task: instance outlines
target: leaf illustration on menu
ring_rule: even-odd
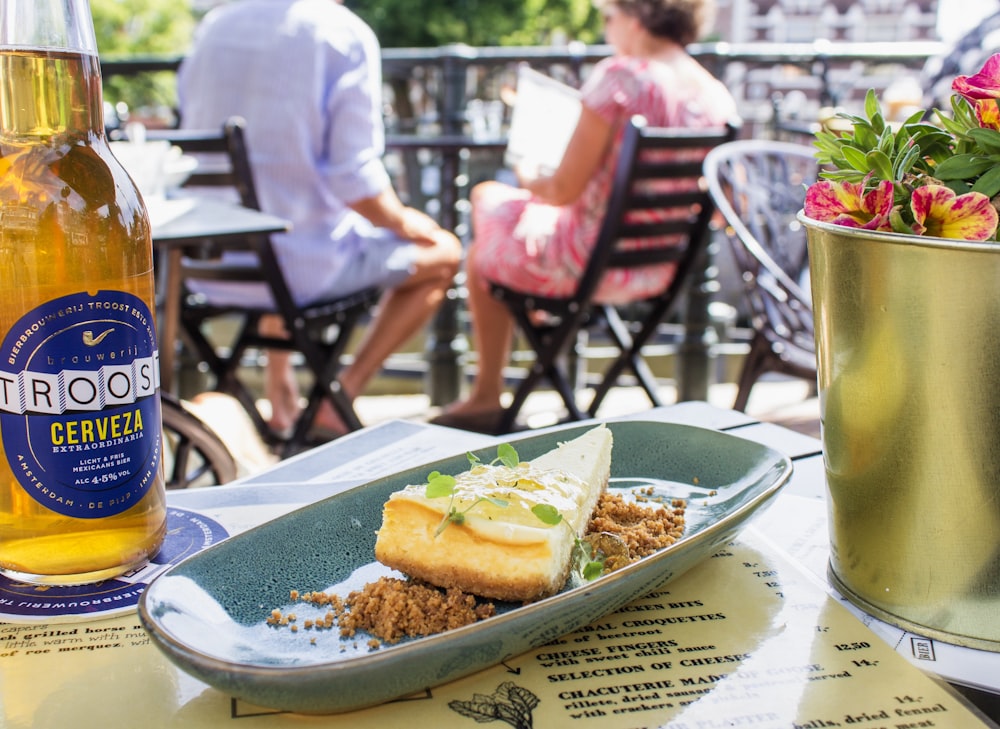
[[[517,729],[532,729],[533,725],[532,711],[539,703],[538,697],[530,691],[511,682],[501,683],[492,695],[474,694],[473,699],[469,701],[451,701],[448,706],[461,715],[473,719],[478,723],[487,723],[493,721],[502,721]]]

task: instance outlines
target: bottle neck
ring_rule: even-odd
[[[0,54],[0,132],[7,138],[49,139],[104,136],[100,65],[97,56],[76,52],[23,49],[1,49]]]

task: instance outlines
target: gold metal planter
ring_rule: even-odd
[[[847,599],[887,622],[952,643],[995,651],[1000,650],[1000,245],[867,232],[813,221],[800,214],[800,221],[807,226],[818,357],[818,374],[829,505],[831,548],[830,575]]]

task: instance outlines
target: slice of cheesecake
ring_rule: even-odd
[[[612,433],[603,424],[529,462],[522,462],[513,467],[500,464],[479,464],[456,476],[454,487],[449,495],[429,497],[427,484],[411,485],[393,494],[383,507],[383,523],[377,535],[375,554],[379,562],[413,577],[444,588],[456,588],[486,598],[527,602],[556,593],[568,578],[574,543],[584,532],[602,491],[606,488],[610,472]]]

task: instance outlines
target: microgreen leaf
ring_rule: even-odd
[[[464,520],[464,516],[457,512],[453,505],[447,514],[446,513],[436,528],[434,536],[436,537],[442,533],[446,529],[449,524],[453,523],[461,524]]]
[[[542,522],[549,525],[556,525],[560,523],[563,517],[555,507],[549,504],[537,504],[531,508],[532,513]]]
[[[603,558],[596,553],[591,544],[585,539],[577,537],[573,549],[573,557],[574,569],[578,575],[588,582],[594,581],[603,575],[605,566]]]
[[[498,457],[503,464],[510,468],[516,468],[520,462],[517,452],[514,447],[507,443],[503,443],[498,446]]]
[[[455,477],[434,471],[428,475],[425,493],[427,498],[451,497],[452,503],[435,532],[435,536],[439,535],[452,523],[460,525],[466,520],[466,514],[482,502],[488,502],[499,508],[508,508],[509,500],[493,497],[481,497],[461,511],[457,510],[454,505],[456,481]],[[540,504],[532,507],[532,511],[544,524],[555,525],[563,521],[562,516],[554,506]],[[507,443],[498,446],[497,459],[510,468],[516,468],[520,462],[516,449]],[[474,467],[482,463],[481,458],[470,452],[466,453],[470,466]]]
[[[428,475],[427,484],[425,494],[427,498],[437,498],[449,496],[453,494],[456,481],[453,476],[440,474],[439,472],[435,471]]]

